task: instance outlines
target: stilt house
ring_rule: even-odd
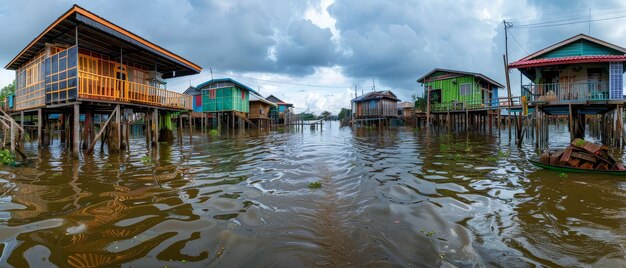
[[[417,80],[417,82],[422,84],[426,94],[425,98],[431,103],[430,112],[437,112],[457,111],[495,108],[498,104],[498,90],[504,88],[504,86],[492,79],[482,74],[478,73],[437,68]]]
[[[118,142],[108,148],[122,148],[120,141],[124,132],[119,125],[123,119],[126,123],[133,113],[143,113],[151,122],[151,138],[157,140],[159,127],[168,127],[167,121],[160,124],[160,117],[169,118],[169,112],[191,111],[192,107],[192,97],[166,89],[166,79],[200,73],[201,68],[195,64],[75,4],[71,9],[64,13],[22,49],[4,68],[16,71],[16,86],[14,106],[12,110],[14,115],[37,115],[38,139],[40,146],[49,144],[50,129],[46,124],[48,114],[66,114],[68,119],[63,123],[68,133],[66,141],[72,144],[72,150],[78,155],[80,136],[86,144],[93,144],[94,133],[93,118],[94,114],[116,114],[112,122],[116,135],[111,134]],[[79,114],[85,114],[85,127],[80,128]]]

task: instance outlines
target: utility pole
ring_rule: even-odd
[[[210,68],[211,80],[213,80],[213,74],[211,66]]]
[[[504,67],[505,74],[507,85],[508,100],[507,117],[507,124],[509,128],[509,141],[511,138],[511,120],[510,115],[511,111],[512,99],[511,93],[509,76],[508,61],[508,29],[514,25],[510,22],[506,22],[506,20],[503,20],[504,29],[505,33],[505,55],[503,55]]]

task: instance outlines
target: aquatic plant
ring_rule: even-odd
[[[465,152],[472,152],[473,151],[473,147],[470,145],[469,145],[465,148]]]
[[[455,161],[458,161],[463,160],[463,156],[459,154],[456,154],[454,158]]]
[[[492,162],[497,162],[498,158],[494,156],[489,156],[488,158],[487,156],[487,161]]]
[[[565,173],[560,173],[559,176],[559,178],[564,179],[568,178],[568,175]]]
[[[9,149],[4,149],[0,150],[0,163],[3,165],[15,165],[15,156],[11,153]]]
[[[440,151],[446,151],[450,149],[450,146],[445,144],[440,144],[439,149],[440,147]]]
[[[218,136],[219,134],[218,130],[214,129],[212,129],[209,131],[209,135],[212,136]]]
[[[510,155],[510,151],[507,150],[506,153],[504,151],[500,150],[499,149],[498,156],[499,158],[506,157],[508,157]]]
[[[152,157],[148,155],[146,155],[141,157],[141,162],[145,165],[153,163],[154,161]]]
[[[311,182],[308,186],[309,189],[318,189],[322,187],[322,186],[321,182]]]

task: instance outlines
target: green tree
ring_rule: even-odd
[[[313,120],[317,119],[317,117],[314,113],[302,112],[299,115],[299,117],[303,120]]]
[[[338,115],[338,118],[341,120],[350,116],[351,116],[351,110],[346,108],[342,108]]]
[[[319,119],[325,119],[325,120],[329,118],[330,116],[331,118],[332,113],[328,111],[325,111],[321,113],[320,116],[321,118]]]
[[[8,96],[14,94],[15,92],[15,79],[13,82],[8,85],[4,86],[1,90],[0,88],[0,101],[4,101]]]
[[[427,102],[425,98],[421,97],[417,97],[416,95],[412,95],[413,100],[414,104],[414,107],[416,111],[420,111],[424,112],[426,110],[427,106]]]

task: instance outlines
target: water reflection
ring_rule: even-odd
[[[405,129],[348,129],[328,122],[322,130],[223,133],[219,135],[195,134],[191,144],[187,135],[172,145],[161,144],[157,152],[146,150],[142,136],[132,138],[130,152],[108,158],[103,151],[77,161],[57,146],[43,152],[32,165],[0,171],[0,213],[1,263],[16,266],[42,266],[49,265],[83,267],[122,265],[159,266],[187,263],[197,266],[380,266],[467,266],[476,264],[506,266],[544,265],[548,266],[623,265],[626,238],[625,181],[610,176],[574,174],[562,179],[556,173],[531,167],[524,159],[536,155],[530,143],[519,149],[510,145],[505,131],[499,133],[428,133]],[[552,138],[550,146],[566,145],[566,138]],[[323,188],[316,190],[307,188],[310,182],[320,182]],[[31,154],[36,156],[36,145],[27,145]]]

